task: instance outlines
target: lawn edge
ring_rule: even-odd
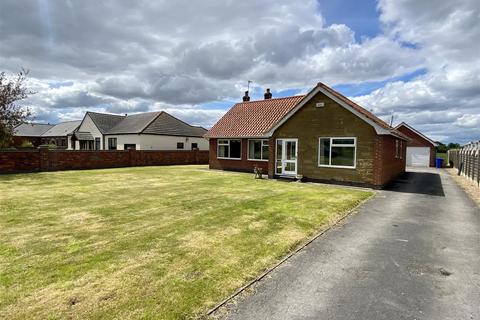
[[[272,266],[268,268],[259,275],[245,284],[239,288],[226,298],[207,311],[208,312],[199,318],[201,319],[205,319],[212,315],[215,312],[226,305],[231,301],[238,296],[247,289],[251,287],[255,284],[260,281],[296,254],[302,250],[314,241],[333,228],[340,224],[341,222],[354,213],[358,212],[359,207],[360,207],[375,197],[379,192],[375,190],[371,190],[373,194],[360,202],[340,216],[339,218],[328,224],[318,232],[311,237],[307,239],[281,259]]]

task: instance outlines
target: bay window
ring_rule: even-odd
[[[356,168],[356,138],[352,137],[323,137],[319,139],[319,167]]]
[[[268,161],[269,157],[269,147],[268,140],[249,140],[248,143],[249,149],[248,156],[248,160]]]
[[[222,159],[231,159],[240,160],[241,158],[241,140],[239,139],[219,139],[218,141],[217,158]]]

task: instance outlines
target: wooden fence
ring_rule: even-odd
[[[453,167],[458,169],[459,175],[465,176],[465,177],[474,181],[480,188],[480,141],[472,142],[462,147],[462,149],[448,150],[448,161]]]

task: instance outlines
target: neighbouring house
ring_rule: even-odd
[[[40,145],[54,145],[60,149],[66,149],[74,132],[80,124],[80,120],[76,121],[69,121],[60,123],[55,125],[47,124],[30,124],[26,123],[18,126],[14,129],[14,146],[20,146],[24,141],[28,141],[32,143],[34,147],[38,147]]]
[[[49,124],[31,123],[22,123],[14,128],[13,133],[13,146],[17,147],[22,145],[25,142],[30,142],[35,148],[42,144],[41,139],[42,134],[51,129],[54,125]]]
[[[87,112],[84,118],[72,138],[73,144],[69,145],[69,149],[86,150],[125,150],[129,149],[144,150],[209,150],[208,141],[202,137],[207,130],[201,127],[193,126],[186,123],[176,118],[165,112],[162,111],[158,112],[152,112],[129,115],[119,115],[91,112]]]
[[[63,149],[67,149],[72,137],[74,132],[79,126],[81,122],[79,119],[74,121],[69,121],[57,124],[42,134],[41,140],[42,144],[54,145],[58,148]]]
[[[242,103],[235,104],[204,136],[209,139],[210,149],[209,167],[215,169],[252,172],[254,167],[261,168],[270,178],[287,177],[301,178],[307,181],[313,181],[354,184],[383,187],[405,170],[406,143],[408,138],[371,113],[321,82],[306,95],[272,99],[269,90],[265,93],[265,100],[249,101],[247,91]]]
[[[398,132],[399,131],[405,135],[410,139],[407,144],[406,161],[407,166],[435,167],[436,149],[438,144],[420,132],[404,122],[403,122],[395,128]]]

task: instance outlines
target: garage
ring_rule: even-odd
[[[428,147],[407,147],[407,151],[406,156],[407,166],[415,166],[428,167],[430,164],[430,148]]]
[[[436,142],[429,138],[419,131],[410,126],[403,122],[402,123],[395,128],[395,129],[408,137],[409,141],[407,142],[406,159],[406,166],[429,167],[434,167],[435,165],[436,150],[437,144]]]

